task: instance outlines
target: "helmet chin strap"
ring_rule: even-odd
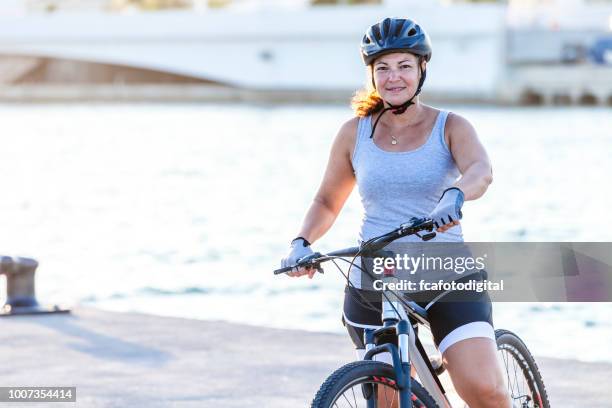
[[[417,89],[414,95],[410,99],[403,103],[399,105],[393,105],[385,101],[385,103],[390,106],[383,109],[381,113],[374,123],[370,137],[372,140],[374,133],[379,121],[385,112],[391,110],[393,114],[397,115],[402,114],[407,110],[410,106],[415,104],[413,101],[420,93],[424,82],[426,77],[426,72],[427,71],[423,70]],[[421,69],[419,63],[419,71]]]

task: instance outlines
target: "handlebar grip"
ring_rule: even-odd
[[[288,272],[297,267],[295,266],[291,267],[287,267],[274,270],[274,275],[276,275]],[[316,267],[317,272],[321,273],[325,273],[320,265]]]
[[[291,271],[294,267],[285,267],[283,268],[279,268],[281,269],[274,270],[274,275],[276,275],[284,273]]]
[[[322,253],[316,252],[303,258],[298,260],[298,263],[295,265],[274,270],[274,275],[276,275],[288,272],[297,267],[314,267],[318,272],[323,273],[323,270],[320,265],[316,262],[318,258],[322,258]]]

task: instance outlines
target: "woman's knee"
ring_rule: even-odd
[[[497,356],[495,342],[487,338],[473,338],[464,340],[452,345],[443,355],[445,363],[450,374],[453,383],[459,395],[467,402],[470,407],[510,407],[509,395],[505,385],[503,374]]]
[[[510,397],[504,382],[493,378],[479,378],[470,385],[469,390],[469,396],[466,401],[470,406],[481,407],[494,407],[498,408],[505,407],[510,407]]]

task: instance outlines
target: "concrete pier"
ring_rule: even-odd
[[[74,313],[67,315],[23,316],[0,319],[0,375],[2,386],[75,386],[77,390],[77,403],[54,403],[53,406],[110,407],[154,407],[295,408],[308,406],[322,381],[336,368],[352,360],[354,356],[347,336],[299,331],[272,329],[221,322],[202,321],[127,313],[114,313],[78,307]],[[612,392],[607,385],[612,378],[612,364],[582,362],[537,357],[553,407],[610,407]],[[0,403],[8,407],[49,407],[49,403]]]
[[[500,100],[515,104],[572,105],[612,105],[612,68],[608,66],[587,64],[579,66],[555,64],[551,65],[534,65],[514,66],[508,69],[507,80],[500,93]]]

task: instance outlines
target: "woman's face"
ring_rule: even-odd
[[[388,103],[392,105],[399,105],[407,101],[413,96],[417,89],[420,77],[418,64],[419,60],[417,56],[407,53],[391,53],[382,56],[374,61],[373,70],[373,77],[376,88],[380,96]]]

